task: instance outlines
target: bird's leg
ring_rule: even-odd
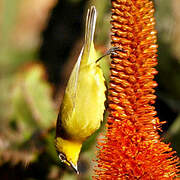
[[[104,57],[108,55],[117,55],[116,51],[125,52],[127,52],[121,48],[117,47],[113,47],[111,48],[102,56],[96,60],[96,64],[98,62]]]

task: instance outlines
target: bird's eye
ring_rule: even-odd
[[[66,156],[64,154],[60,153],[59,156],[60,160],[62,161],[66,161]]]

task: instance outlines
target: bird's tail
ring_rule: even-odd
[[[93,48],[95,48],[91,46],[93,45],[93,43],[94,35],[96,22],[97,14],[95,6],[91,6],[90,10],[89,8],[88,10],[86,20],[85,35],[84,50],[84,54],[86,57],[90,57],[90,54],[91,48]]]

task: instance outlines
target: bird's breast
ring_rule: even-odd
[[[105,98],[106,100],[105,93],[106,89],[104,81],[105,81],[103,75],[102,70],[97,66],[93,66],[95,67],[87,67],[81,70],[79,74],[77,86],[77,91],[76,96],[74,100],[74,107],[72,112],[62,118],[63,125],[67,132],[70,136],[76,139],[85,139],[89,136],[100,127],[101,122],[103,119],[103,115],[105,107],[104,106]],[[68,96],[67,93],[66,96]],[[71,98],[73,97],[68,97]],[[62,112],[63,114],[63,109]]]

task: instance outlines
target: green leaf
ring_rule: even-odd
[[[13,119],[16,119],[18,126],[22,131],[25,137],[29,137],[35,131],[40,129],[43,130],[51,127],[54,126],[57,114],[54,108],[53,103],[51,96],[51,87],[43,77],[44,73],[44,68],[40,65],[34,64],[36,65],[32,65],[24,70],[23,72],[19,73],[15,81],[15,86],[12,100],[14,108]]]

